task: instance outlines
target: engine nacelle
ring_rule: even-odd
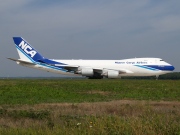
[[[119,76],[119,71],[109,70],[107,72],[107,77],[110,78],[118,78]]]
[[[80,74],[81,72],[82,76],[93,76],[94,74],[93,69],[91,68],[82,68]]]

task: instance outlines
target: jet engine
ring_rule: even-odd
[[[119,76],[119,71],[111,70],[106,70],[105,72],[104,70],[104,75],[108,78],[118,78]]]
[[[81,76],[93,76],[94,74],[93,69],[91,68],[83,68],[79,70],[78,73],[81,74],[83,75]]]

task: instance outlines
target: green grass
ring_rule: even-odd
[[[38,134],[49,135],[54,134],[95,135],[93,134],[102,135],[117,135],[121,134],[126,135],[142,135],[147,134],[160,135],[171,134],[180,135],[180,81],[174,80],[123,80],[115,79],[93,80],[82,79],[77,80],[63,79],[5,79],[0,81],[0,134],[4,135],[8,134],[13,135],[29,134],[33,135]]]
[[[54,134],[67,134],[80,135],[78,134],[87,135],[95,135],[93,134],[102,135],[116,135],[123,134],[132,135],[136,134],[138,135],[151,134],[155,135],[174,134],[180,134],[180,108],[179,110],[180,105],[177,105],[177,108],[166,108],[166,110],[158,110],[154,108],[155,106],[144,104],[145,105],[137,104],[133,105],[125,104],[120,105],[116,104],[114,107],[113,103],[109,112],[109,107],[106,105],[100,105],[93,110],[93,106],[87,107],[88,106],[77,105],[74,107],[69,104],[68,106],[59,106],[58,109],[55,105],[49,106],[43,106],[44,110],[37,110],[41,108],[36,106],[32,111],[32,107],[30,110],[17,110],[18,107],[14,108],[9,107],[5,110],[3,110],[3,114],[1,117],[0,130],[0,134],[10,134],[14,135],[25,134],[41,134],[45,135]],[[99,114],[96,112],[100,109],[97,108],[102,106],[104,111]],[[50,110],[46,112],[45,109]]]
[[[67,102],[71,103],[88,102],[92,102],[107,101],[123,99],[147,100],[175,100],[180,101],[180,81],[164,80],[166,81],[158,80],[159,81],[153,80],[110,80],[112,79],[104,80],[68,80],[70,79],[62,80],[64,79],[56,80],[48,80],[44,79],[40,80],[31,80],[16,79],[12,80],[0,80],[0,104],[27,104],[48,103]]]

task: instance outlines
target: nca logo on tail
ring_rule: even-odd
[[[33,58],[36,54],[37,52],[36,51],[31,48],[33,47],[31,47],[26,43],[23,41],[19,44],[19,48],[20,47],[28,54]]]

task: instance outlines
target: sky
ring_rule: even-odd
[[[5,0],[0,3],[0,77],[57,77],[62,75],[52,73],[48,73],[44,71],[29,68],[17,65],[16,63],[7,59],[8,57],[15,58],[19,58],[12,37],[17,36],[21,36],[27,41],[43,55],[48,58],[61,59],[105,59],[110,60],[114,59],[118,60],[123,59],[139,57],[155,57],[164,59],[167,62],[176,67],[175,71],[180,72],[180,0],[98,0],[29,0]]]

